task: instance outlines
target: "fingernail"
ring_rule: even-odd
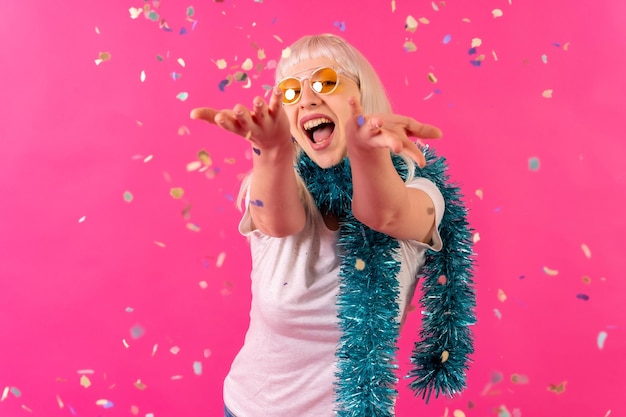
[[[357,123],[359,127],[362,127],[365,123],[365,119],[363,115],[359,115],[358,120],[357,118]]]

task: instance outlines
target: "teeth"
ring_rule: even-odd
[[[327,123],[332,123],[332,121],[326,118],[321,118],[310,120],[308,121],[303,124],[303,128],[306,130],[310,130],[322,124]]]

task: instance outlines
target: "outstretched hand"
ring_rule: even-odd
[[[268,149],[291,144],[291,138],[289,120],[281,104],[281,98],[282,92],[278,89],[274,89],[268,103],[261,97],[254,97],[253,102],[253,109],[251,110],[240,104],[235,105],[233,109],[225,109],[219,110],[207,107],[195,108],[190,113],[191,119],[200,119],[219,126],[248,140],[256,147],[262,149]]]
[[[346,127],[348,146],[363,149],[372,149],[387,148],[397,154],[402,152],[412,158],[421,168],[426,165],[425,156],[415,142],[409,139],[413,137],[423,139],[436,139],[442,137],[442,132],[435,126],[420,123],[410,117],[393,114],[380,114],[364,115],[361,107],[356,99],[351,98],[349,104],[352,110],[352,117]]]

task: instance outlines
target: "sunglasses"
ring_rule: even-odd
[[[280,81],[277,86],[282,90],[282,100],[283,104],[289,105],[297,103],[301,97],[302,93],[303,81],[308,80],[311,90],[319,94],[331,94],[336,90],[339,84],[339,74],[344,74],[358,83],[354,78],[341,69],[335,69],[331,67],[323,67],[315,70],[310,76],[301,78],[292,77],[288,77]]]

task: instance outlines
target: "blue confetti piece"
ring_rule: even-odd
[[[198,361],[193,362],[193,366],[194,374],[200,376],[198,375],[202,375],[202,363]]]
[[[145,332],[145,330],[142,326],[138,325],[134,325],[130,330],[131,335],[133,339],[137,339],[141,337]]]
[[[436,94],[440,94],[443,92],[438,88],[437,88],[432,91]]]
[[[553,42],[553,46],[560,48],[561,46],[562,45],[558,42]]]
[[[232,202],[234,201],[234,197],[230,194],[225,194],[225,197],[228,201]]]
[[[343,21],[340,22],[336,21],[335,20],[334,25],[335,27],[339,28],[340,31],[344,32],[346,28],[345,22]]]
[[[469,55],[472,55],[477,53],[477,48],[475,47],[473,47],[469,49],[468,52]]]
[[[258,200],[252,200],[251,199],[250,204],[258,207],[263,207],[264,205],[262,201],[257,199]]]
[[[588,301],[590,297],[588,295],[580,293],[576,295],[577,298],[585,301]]]
[[[359,115],[357,121],[358,126],[361,127],[365,124],[365,119],[363,115]]]
[[[182,35],[186,35],[187,33],[187,29],[184,27],[180,29],[179,34]]]
[[[112,401],[108,401],[102,405],[104,409],[112,408],[114,407],[114,403],[110,402]]]
[[[252,148],[254,153],[258,155],[262,154],[261,153],[261,150],[257,148],[254,147]]]
[[[449,34],[448,34],[444,36],[443,42],[444,44],[448,44],[451,40],[452,36]]]
[[[473,60],[469,62],[471,63],[471,64],[476,67],[480,67],[482,61],[478,60]]]
[[[223,92],[225,91],[225,87],[229,84],[229,81],[227,80],[223,80],[219,82],[218,86],[219,90]]]

